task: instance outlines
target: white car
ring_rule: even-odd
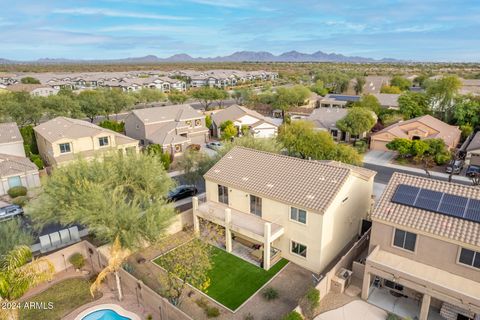
[[[213,150],[217,150],[219,149],[224,145],[221,142],[213,141],[211,142],[210,142],[206,144],[207,148],[209,148]]]
[[[8,206],[1,207],[0,210],[0,221],[10,219],[17,215],[20,215],[24,213],[23,208],[17,205],[6,205]]]

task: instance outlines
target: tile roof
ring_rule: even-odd
[[[14,122],[10,122],[8,123],[0,123],[0,144],[9,143],[22,142],[23,144],[23,139],[16,123]]]
[[[371,94],[376,97],[379,102],[381,106],[396,107],[398,107],[399,106],[398,99],[400,95],[401,94],[396,94],[378,93]]]
[[[228,120],[234,121],[246,115],[259,119],[259,121],[265,122],[275,126],[278,126],[267,118],[256,111],[245,107],[234,104],[223,110],[213,113],[211,117],[214,122],[218,125]]]
[[[345,108],[325,107],[314,109],[311,115],[306,119],[313,122],[317,128],[325,129],[336,128],[336,122],[343,118],[347,115],[349,109]]]
[[[321,213],[325,212],[352,172],[352,169],[344,166],[334,165],[324,162],[307,160],[271,153],[240,147],[234,147],[204,175],[205,179],[266,197]]]
[[[474,222],[421,209],[390,202],[399,184],[403,184],[471,198],[480,200],[480,188],[473,186],[463,185],[440,180],[427,178],[395,172],[380,199],[379,202],[372,215],[372,219],[394,224],[399,226],[403,226],[445,238],[477,246],[480,246],[480,223]]]
[[[153,107],[141,109],[136,109],[131,112],[138,117],[145,125],[158,122],[173,121],[179,121],[191,119],[196,118],[202,118],[205,116],[200,112],[193,108],[188,104],[181,105],[177,105],[163,106]]]
[[[95,136],[103,132],[108,133],[113,133],[115,136],[121,138],[117,142],[118,145],[121,140],[124,144],[135,142],[136,140],[121,134],[105,128],[103,128],[87,121],[63,117],[57,117],[35,127],[34,130],[37,132],[49,142],[54,142],[64,138],[75,139]]]
[[[27,158],[4,154],[0,154],[0,177],[4,177],[16,175],[20,175],[30,171],[38,171],[38,167]]]
[[[480,131],[475,134],[475,135],[468,145],[466,149],[467,151],[471,151],[480,149]]]

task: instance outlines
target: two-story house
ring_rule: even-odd
[[[10,188],[18,186],[23,186],[28,188],[32,188],[40,186],[39,172],[37,166],[26,157],[23,143],[23,139],[16,123],[0,123],[0,196],[6,194]]]
[[[199,202],[198,198],[193,198],[194,229],[201,233],[206,223],[219,226],[224,232],[223,245],[226,250],[258,264],[267,270],[282,257],[287,259],[315,273],[321,273],[333,259],[360,234],[362,220],[372,208],[373,171],[332,161],[312,161],[235,146],[204,175],[206,186],[206,200]]]
[[[116,151],[138,153],[138,141],[129,137],[86,121],[64,117],[58,117],[41,124],[34,128],[38,148],[40,155],[46,164],[50,166],[59,166],[67,163],[80,157],[84,159],[90,159],[107,152]]]
[[[417,310],[417,314],[409,314],[410,318],[417,317],[421,320],[432,319],[455,319],[477,319],[480,314],[480,188],[400,173],[394,173],[372,215],[372,226],[369,253],[365,266],[362,293],[362,298],[375,304],[393,301],[392,305],[408,305]],[[409,305],[408,299],[414,300]],[[396,308],[395,313],[402,308]],[[408,315],[400,314],[403,318]]]
[[[174,156],[182,154],[190,144],[202,144],[208,141],[209,135],[209,131],[205,125],[205,116],[200,112],[194,109],[188,104],[177,105],[154,107],[133,110],[125,120],[125,131],[127,136],[140,140],[143,145],[152,144],[157,144],[161,145],[163,150]]]

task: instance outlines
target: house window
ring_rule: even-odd
[[[229,202],[228,195],[228,188],[224,186],[220,185],[218,185],[218,201],[221,203],[227,204],[227,206]]]
[[[307,254],[307,246],[304,245],[296,242],[295,241],[291,241],[291,252],[306,258]]]
[[[108,137],[101,137],[97,140],[99,140],[99,143],[100,147],[108,146],[109,145],[109,141]]]
[[[180,144],[178,144],[174,146],[174,149],[176,153],[178,153],[182,151],[182,145]]]
[[[60,152],[61,153],[67,153],[71,152],[71,150],[70,143],[61,143],[63,144],[59,144]]]
[[[250,195],[250,213],[254,214],[260,217],[262,216],[262,198],[256,196]]]
[[[333,137],[337,137],[338,135],[338,130],[333,129],[331,130],[331,134]]]
[[[460,263],[473,267],[480,269],[480,252],[478,252],[471,250],[463,248],[461,248],[461,250],[459,258],[459,263]]]
[[[196,119],[195,122],[195,126],[197,127],[202,125],[202,123],[201,119]]]
[[[415,251],[416,239],[417,235],[403,230],[397,229],[395,229],[395,231],[393,245],[400,248],[411,251]]]
[[[21,177],[19,176],[15,176],[13,177],[9,177],[8,180],[8,184],[9,188],[18,187],[18,186],[22,186]]]
[[[291,207],[290,215],[290,219],[301,223],[306,224],[307,214],[308,213],[304,210],[293,207]]]

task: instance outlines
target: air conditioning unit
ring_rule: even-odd
[[[336,293],[343,293],[348,286],[350,285],[351,279],[353,272],[347,269],[343,268],[341,268],[333,278],[331,284],[331,290]]]

